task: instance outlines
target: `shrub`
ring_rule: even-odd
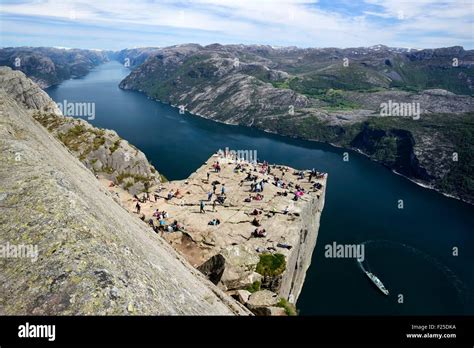
[[[283,308],[288,316],[295,316],[297,315],[297,311],[295,305],[287,301],[286,299],[282,298],[281,298],[278,303],[277,306]]]
[[[279,275],[285,271],[286,267],[286,263],[285,256],[282,254],[276,253],[278,254],[273,254],[267,253],[269,254],[261,254],[259,263],[258,263],[256,268],[256,272],[264,276],[275,276]]]
[[[260,290],[261,286],[261,282],[260,281],[256,281],[251,284],[252,285],[247,286],[245,290],[249,291],[249,292],[253,293]]]

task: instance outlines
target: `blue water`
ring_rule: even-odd
[[[143,151],[159,171],[171,180],[185,178],[219,149],[257,150],[259,159],[300,168],[315,168],[329,173],[325,207],[322,216],[317,245],[297,306],[302,315],[379,314],[397,315],[428,314],[474,314],[473,296],[474,282],[474,207],[418,186],[360,155],[350,151],[349,162],[343,162],[343,150],[323,144],[286,138],[242,127],[224,125],[187,114],[181,116],[176,108],[151,100],[137,92],[119,90],[118,83],[130,72],[115,61],[100,66],[83,78],[67,81],[46,91],[57,102],[96,102],[96,119],[89,121],[96,126],[112,129]],[[352,244],[365,242],[366,262],[390,291],[390,296],[386,297],[378,291],[352,259],[324,258],[324,246],[334,242]],[[404,209],[397,208],[399,198],[404,201]],[[459,256],[453,256],[453,247],[458,247]]]

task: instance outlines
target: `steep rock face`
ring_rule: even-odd
[[[270,82],[288,78],[288,73],[271,68],[260,60],[245,61],[239,59],[240,55],[227,46],[208,46],[204,47],[183,45],[166,48],[152,55],[121,82],[120,87],[124,89],[134,89],[144,91],[151,97],[173,104],[182,105],[191,112],[212,119],[231,124],[252,125],[257,115],[262,116],[288,112],[291,105],[294,109],[309,106],[308,98],[288,89],[275,89]]]
[[[150,163],[142,152],[122,138],[113,130],[102,129],[94,127],[85,120],[37,112],[32,115],[72,152],[88,168],[95,174],[106,178],[116,185],[120,185],[133,194],[143,192],[160,182],[160,175]]]
[[[304,172],[304,180],[298,175],[299,171],[285,166],[272,165],[269,173],[263,169],[263,164],[254,164],[238,160],[230,155],[216,154],[186,180],[166,182],[159,188],[157,200],[151,200],[141,203],[141,213],[158,226],[153,213],[166,211],[170,218],[162,220],[169,224],[175,220],[181,226],[178,231],[163,233],[164,238],[195,267],[201,271],[215,284],[232,295],[237,290],[252,288],[261,288],[274,292],[280,298],[296,303],[301,290],[317,239],[321,214],[324,206],[327,175],[322,174],[309,180],[309,172]],[[246,180],[248,175],[257,177],[257,181],[266,180],[262,200],[249,199],[249,195],[256,196],[250,191],[252,180]],[[135,203],[130,196],[124,194],[120,188],[109,188],[110,191],[122,197],[122,205],[134,212]],[[213,203],[221,189],[224,183],[226,193],[224,203]],[[303,197],[293,200],[297,185],[305,190]],[[212,195],[211,200],[207,200],[208,192],[212,192],[212,182],[216,183],[216,195]],[[256,228],[266,230],[265,236],[258,237],[254,233]],[[212,166],[218,160],[222,169],[218,172],[214,172]],[[287,187],[278,187],[274,178],[281,178]],[[205,201],[204,213],[200,212],[200,200]],[[168,199],[167,194],[172,192],[172,198]],[[211,224],[215,220],[219,220],[219,224]],[[209,181],[206,173],[210,173]]]
[[[12,70],[7,67],[0,67],[0,84],[11,97],[27,108],[35,111],[32,116],[67,146],[70,151],[94,173],[103,176],[128,190],[133,194],[139,193],[160,182],[160,175],[152,165],[150,165],[145,155],[139,150],[125,140],[119,137],[115,131],[96,128],[83,119],[62,116],[61,112],[55,103],[51,100],[47,94],[21,72]]]
[[[192,315],[213,314],[248,314],[249,312],[222,293],[174,252],[162,239],[151,232],[142,221],[133,217],[116,202],[86,167],[70,154],[68,150],[31,117],[32,112],[11,97],[8,92],[0,88],[0,201],[0,240],[10,246],[2,245],[3,256],[0,260],[0,315],[37,315],[176,314]],[[36,258],[32,253],[20,255],[7,252],[5,248],[23,245],[38,247]]]
[[[8,67],[0,67],[0,85],[8,95],[23,106],[30,109],[34,109],[42,112],[55,114],[56,115],[61,115],[61,112],[57,105],[50,99],[46,92],[45,92],[40,88],[20,71],[15,71]]]
[[[300,214],[301,222],[298,233],[293,243],[294,249],[288,257],[286,271],[283,277],[279,292],[282,297],[288,298],[291,303],[296,303],[302,289],[308,268],[311,264],[313,252],[316,245],[319,229],[321,215],[324,207],[326,190],[324,189],[320,191],[319,195],[311,197],[307,203],[302,209]]]

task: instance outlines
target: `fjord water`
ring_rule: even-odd
[[[474,207],[421,187],[356,153],[349,151],[349,162],[342,161],[344,151],[324,144],[286,138],[242,127],[224,125],[187,114],[181,116],[176,108],[151,100],[137,92],[120,90],[117,84],[130,72],[116,61],[99,66],[84,78],[67,81],[46,91],[57,102],[94,102],[96,106],[96,118],[88,121],[96,126],[113,129],[122,137],[142,150],[160,172],[170,180],[186,178],[218,149],[257,150],[259,159],[303,169],[315,168],[329,173],[325,207],[322,216],[317,245],[297,306],[301,315],[364,315],[368,314],[417,315],[474,314],[472,295],[474,287]],[[365,259],[370,270],[380,278],[391,293],[387,298],[375,287],[360,269],[355,259],[325,258],[325,245],[334,243],[342,244],[365,243]],[[403,200],[404,209],[398,209],[399,199]],[[453,248],[458,248],[458,256],[453,255]]]

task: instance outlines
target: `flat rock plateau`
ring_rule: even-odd
[[[220,288],[246,304],[248,298],[242,299],[241,291],[270,291],[292,304],[296,302],[304,281],[306,271],[310,264],[318,233],[320,217],[324,203],[327,174],[323,173],[310,177],[310,172],[297,170],[286,166],[249,162],[221,153],[217,153],[185,180],[167,182],[153,188],[147,198],[139,197],[140,213],[136,210],[137,200],[122,188],[114,186],[108,187],[129,211],[138,215],[149,224],[195,267],[201,270]],[[264,181],[263,192],[254,192],[251,188],[252,184]],[[177,231],[168,231],[168,226],[175,221],[180,225]],[[255,229],[265,231],[267,235],[260,237],[254,236]],[[306,193],[294,201],[297,189]],[[166,217],[156,217],[161,212],[167,212]],[[259,193],[264,197],[260,200],[254,199]],[[225,197],[224,203],[219,203],[218,197]],[[221,171],[213,169],[217,162]],[[160,219],[166,227],[159,228]],[[209,224],[219,219],[219,225]],[[201,201],[205,204],[201,212]],[[213,183],[217,189],[213,193]],[[270,267],[265,267],[266,263],[271,263]],[[280,187],[283,182],[286,188]],[[222,196],[222,186],[225,191]]]

